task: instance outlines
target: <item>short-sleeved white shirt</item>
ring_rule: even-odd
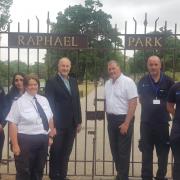
[[[106,108],[106,112],[111,114],[120,115],[127,114],[128,110],[128,104],[129,100],[133,98],[138,97],[137,88],[135,82],[130,78],[126,76],[121,73],[120,77],[119,77],[114,83],[112,79],[109,79],[105,84],[105,92]]]
[[[36,106],[34,97],[29,94],[26,91],[18,100],[14,101],[10,110],[6,118],[7,121],[12,122],[16,124],[18,129],[18,133],[29,134],[27,135],[41,134],[45,134],[49,133],[43,128],[42,120],[39,114]],[[36,96],[37,100],[42,107],[47,117],[48,121],[53,118],[53,114],[50,107],[48,100],[43,96],[36,94]]]

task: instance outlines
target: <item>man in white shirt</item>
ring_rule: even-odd
[[[111,151],[117,172],[116,180],[128,180],[129,166],[130,157],[131,143],[133,128],[134,115],[137,103],[137,89],[135,84],[133,80],[123,74],[122,74],[119,64],[114,60],[110,60],[108,63],[108,71],[110,78],[105,85],[105,93],[106,109],[108,124],[108,131]]]

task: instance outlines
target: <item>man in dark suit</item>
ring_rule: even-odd
[[[69,76],[69,74],[71,67],[71,61],[66,57],[64,57],[59,60],[58,65],[58,74],[52,79],[47,82],[45,89],[45,93],[48,99],[54,115],[54,122],[56,129],[56,135],[54,138],[54,142],[51,147],[50,152],[50,162],[49,176],[51,180],[67,180],[67,174],[69,157],[71,153],[75,136],[77,132],[79,132],[81,128],[81,113],[79,93],[77,81],[73,78]]]

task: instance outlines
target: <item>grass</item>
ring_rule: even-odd
[[[178,82],[180,81],[180,72],[175,72],[175,81]],[[166,71],[165,74],[173,78],[173,73],[169,71]]]
[[[83,83],[78,85],[80,94],[81,98],[82,97],[86,96],[86,83]],[[88,82],[87,85],[87,95],[95,88],[94,85],[94,83],[92,83]]]

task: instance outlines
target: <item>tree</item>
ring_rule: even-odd
[[[163,70],[167,72],[171,72],[171,76],[172,74],[172,72],[177,70],[180,69],[180,54],[179,50],[180,46],[180,39],[178,39],[178,37],[174,35],[173,34],[171,30],[167,30],[163,27],[162,26],[159,30],[159,31],[148,33],[151,34],[160,34],[164,35],[165,39],[165,41],[164,46],[162,50],[150,50],[140,51],[136,51],[134,57],[132,58],[130,58],[129,63],[131,73],[141,73],[146,72],[146,61],[149,56],[155,54],[153,55],[158,55],[162,60],[163,66]]]
[[[89,79],[94,79],[99,76],[103,76],[105,72],[105,65],[108,60],[114,56],[114,58],[118,57],[120,61],[122,59],[121,53],[113,50],[116,47],[120,47],[122,43],[121,39],[117,36],[120,34],[117,29],[112,27],[110,20],[113,17],[101,10],[102,4],[99,0],[85,0],[85,5],[78,5],[70,6],[65,9],[64,13],[59,12],[57,18],[57,22],[52,24],[52,33],[66,33],[81,34],[89,36],[88,37],[89,48],[93,50],[87,50],[69,51],[67,50],[58,52],[54,50],[48,50],[46,58],[46,64],[54,66],[59,57],[64,56],[68,56],[73,62],[73,66],[72,73],[77,75],[79,79],[83,80],[85,73],[87,73]],[[51,56],[51,63],[47,61]],[[49,74],[53,74],[55,68],[53,68],[53,72],[49,72]]]
[[[0,3],[0,28],[4,27],[4,24],[5,26],[8,22],[10,16],[9,11],[10,8],[12,4],[13,0],[1,0]]]

